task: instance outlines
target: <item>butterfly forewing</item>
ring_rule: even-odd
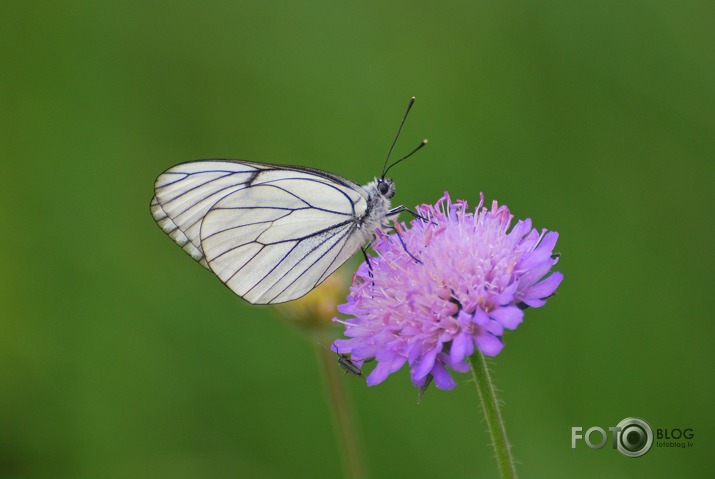
[[[258,167],[250,164],[225,160],[212,160],[210,161],[193,161],[174,166],[158,177],[155,183],[155,194],[151,204],[151,211],[155,220],[163,230],[193,258],[208,268],[204,256],[200,240],[200,228],[202,219],[213,205],[224,196],[245,187],[256,174]]]
[[[280,303],[303,296],[325,279],[358,250],[371,233],[359,228],[359,220],[366,214],[368,195],[362,187],[339,176],[317,170],[229,160],[211,160],[185,163],[171,168],[157,179],[151,211],[159,226],[192,257],[213,271],[229,288],[251,303]]]

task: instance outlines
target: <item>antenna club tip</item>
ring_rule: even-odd
[[[423,139],[422,143],[426,145],[429,141],[427,140],[429,139]]]

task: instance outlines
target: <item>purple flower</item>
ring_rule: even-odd
[[[504,329],[514,330],[522,321],[525,307],[543,307],[547,298],[554,294],[564,276],[559,272],[549,272],[559,259],[552,253],[559,233],[533,230],[530,219],[519,221],[509,230],[513,218],[507,207],[493,202],[491,209],[483,207],[483,194],[474,213],[467,211],[466,201],[453,202],[447,193],[434,205],[423,205],[416,210],[425,219],[413,219],[408,230],[404,224],[397,225],[399,236],[379,233],[373,248],[379,256],[370,258],[370,267],[364,262],[355,274],[347,303],[338,307],[338,311],[353,317],[346,320],[334,320],[345,324],[345,334],[349,339],[336,340],[333,347],[342,354],[349,354],[356,365],[374,359],[378,363],[367,378],[367,385],[377,385],[408,362],[413,385],[424,389],[432,378],[439,389],[451,389],[457,386],[446,367],[459,372],[469,371],[468,357],[477,349],[487,356],[495,356],[503,349],[502,336]]]

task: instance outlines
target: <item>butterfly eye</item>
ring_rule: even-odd
[[[380,194],[387,198],[391,198],[395,194],[394,183],[389,179],[380,179],[378,181],[377,188]]]

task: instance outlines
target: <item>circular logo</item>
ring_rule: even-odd
[[[634,458],[642,456],[650,450],[653,442],[653,433],[651,428],[645,420],[638,418],[625,418],[616,425],[620,428],[616,438],[617,448],[623,455]]]

